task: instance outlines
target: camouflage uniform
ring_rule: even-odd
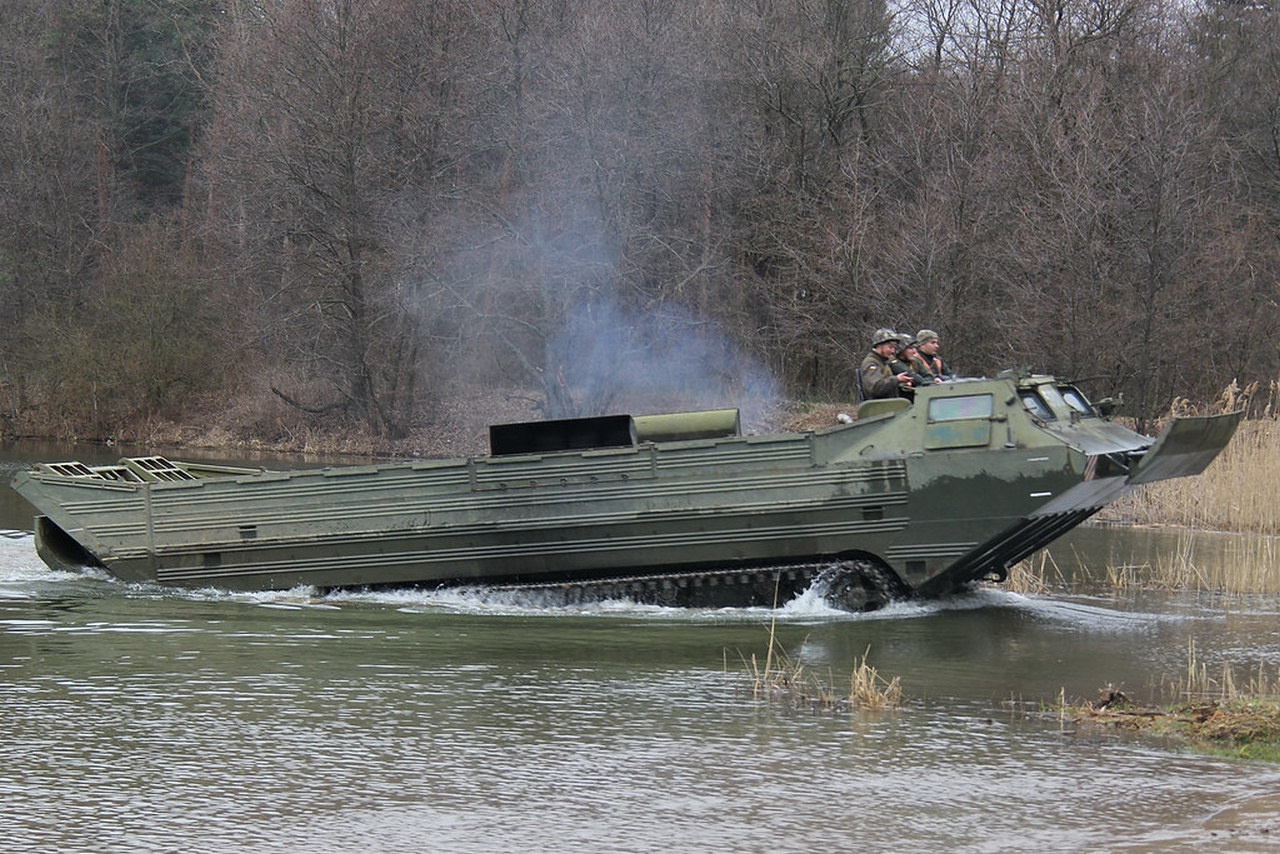
[[[925,356],[917,351],[917,355],[911,360],[911,370],[915,373],[929,377],[931,382],[942,374],[935,373],[935,368]],[[934,361],[939,369],[943,366],[940,358],[935,357]]]
[[[901,344],[897,356],[891,363],[891,369],[896,373],[906,372],[911,375],[911,388],[934,383],[934,377],[928,367],[919,361],[920,354],[917,349],[915,356],[908,358],[907,350],[916,346],[916,341],[908,336],[903,335],[901,339]]]
[[[935,379],[950,379],[953,375],[951,369],[939,356],[928,357],[921,354],[921,364]]]
[[[939,355],[929,356],[921,351],[917,350],[918,356],[918,362],[914,369],[928,374],[937,379],[948,379],[952,377],[952,372]],[[932,340],[938,340],[938,334],[931,329],[923,329],[918,332],[916,337],[917,345]]]
[[[899,393],[899,387],[895,372],[890,368],[891,360],[871,351],[863,360],[859,369],[859,375],[863,399],[875,399],[896,397]]]
[[[899,393],[899,387],[895,371],[890,369],[892,358],[883,356],[873,348],[890,341],[898,343],[898,335],[889,329],[878,329],[873,337],[872,350],[863,360],[859,369],[859,386],[860,398],[866,400],[897,397]]]

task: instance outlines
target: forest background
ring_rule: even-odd
[[[0,414],[5,434],[132,440],[220,438],[307,445],[320,435],[357,436],[372,446],[439,445],[510,400],[541,418],[619,411],[645,398],[687,407],[779,398],[847,400],[874,327],[935,328],[962,374],[1025,366],[1079,380],[1094,397],[1121,393],[1140,422],[1164,411],[1176,397],[1207,404],[1229,382],[1280,377],[1280,20],[1272,2],[1120,0],[595,0],[5,0],[0,12]]]

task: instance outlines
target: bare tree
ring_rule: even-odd
[[[1213,168],[1231,181],[1219,200],[1224,205],[1218,238],[1201,246],[1214,288],[1229,295],[1229,305],[1219,306],[1211,319],[1218,324],[1230,317],[1239,345],[1214,360],[1213,373],[1260,380],[1280,375],[1280,346],[1271,332],[1280,322],[1280,242],[1274,238],[1280,231],[1280,11],[1274,3],[1235,3],[1224,0],[1204,0],[1189,23],[1194,56],[1192,85],[1202,113],[1221,142]]]
[[[660,369],[682,361],[713,377],[730,373],[722,358],[747,353],[769,364],[796,393],[844,395],[872,327],[940,328],[953,361],[975,374],[1020,364],[1099,380],[1153,414],[1176,392],[1210,396],[1216,383],[1275,376],[1280,192],[1280,40],[1273,5],[1209,1],[1185,13],[1152,0],[911,0],[890,13],[882,0],[802,0],[788,3],[655,0],[331,0],[72,1],[58,6],[15,0],[0,11],[5,121],[0,127],[0,338],[9,374],[70,389],[77,379],[47,370],[74,342],[80,362],[127,357],[136,391],[113,385],[114,398],[148,411],[177,406],[194,381],[179,353],[133,348],[101,328],[88,339],[56,335],[87,309],[112,318],[133,300],[178,330],[216,308],[229,343],[249,361],[264,360],[281,398],[385,436],[400,436],[451,381],[520,386],[537,394],[548,416],[600,411],[619,402],[630,368],[674,387],[690,384]],[[217,30],[218,73],[208,74],[208,34]]]
[[[418,374],[417,288],[426,275],[400,264],[401,255],[416,241],[415,226],[428,231],[441,171],[451,170],[442,136],[459,90],[454,84],[463,47],[452,38],[465,21],[465,5],[445,2],[340,2],[327,5],[288,1],[266,9],[237,38],[227,40],[220,119],[214,139],[217,157],[211,176],[213,207],[240,267],[240,277],[269,322],[262,334],[273,350],[329,388],[305,403],[313,409],[339,408],[361,419],[374,433],[396,436],[405,431]],[[304,392],[280,388],[281,397],[302,404]]]

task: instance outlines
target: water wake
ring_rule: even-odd
[[[716,608],[674,607],[637,602],[627,598],[603,598],[568,604],[552,590],[496,590],[479,586],[429,589],[346,590],[323,593],[306,585],[283,591],[239,592],[215,588],[183,589],[154,584],[121,582],[103,571],[86,568],[78,572],[55,571],[46,566],[35,553],[30,532],[0,530],[0,598],[32,598],[48,591],[48,585],[91,585],[100,593],[113,591],[131,598],[177,598],[192,601],[232,601],[279,609],[366,607],[392,608],[407,613],[455,613],[552,617],[575,616],[649,618],[689,621],[757,621],[765,617],[790,622],[870,621],[916,619],[944,612],[993,608],[1022,610],[1046,621],[1123,630],[1151,623],[1162,615],[1121,611],[1074,601],[1029,597],[987,586],[941,601],[896,601],[877,611],[854,613],[834,608],[825,600],[820,585],[813,585],[777,607],[738,607]]]

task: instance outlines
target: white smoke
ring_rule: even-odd
[[[554,370],[577,403],[581,416],[625,411],[636,415],[661,410],[736,407],[744,410],[744,420],[757,408],[771,406],[779,396],[779,384],[766,367],[731,341],[712,321],[699,318],[681,306],[667,302],[643,314],[626,310],[612,300],[599,298],[577,304],[548,346],[548,370]]]

